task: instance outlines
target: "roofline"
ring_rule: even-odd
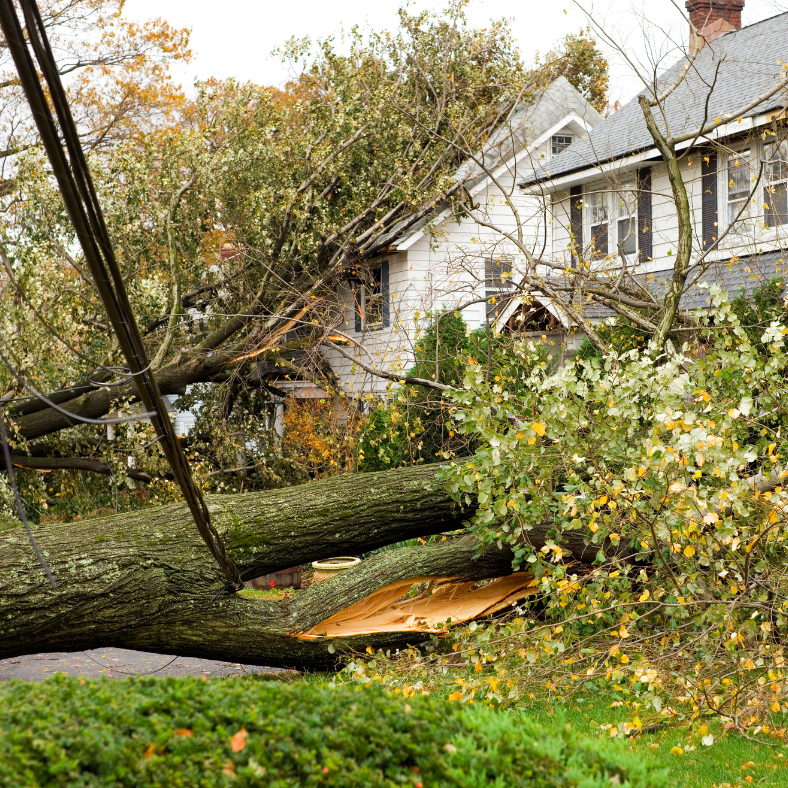
[[[575,168],[552,179],[549,175],[530,181],[523,180],[518,185],[519,189],[530,190],[541,184],[549,184],[549,191],[554,191],[570,183],[582,182],[614,170],[620,165],[629,166],[653,159],[662,160],[659,150],[655,147],[626,152],[623,156],[602,159],[594,163]],[[775,115],[775,111],[767,111],[759,115],[734,119],[714,129],[708,134],[693,140],[688,140],[675,146],[677,151],[683,150],[700,142],[711,142],[763,126],[773,121]]]
[[[512,316],[516,308],[524,304],[527,298],[531,298],[531,303],[537,302],[558,320],[559,324],[566,330],[572,328],[573,324],[565,314],[562,309],[551,300],[545,297],[543,293],[534,292],[530,292],[526,294],[517,295],[510,299],[502,313],[495,320],[493,326],[493,330],[500,331]]]
[[[566,126],[568,122],[573,121],[590,131],[588,123],[573,111],[566,115],[533,141],[524,146],[519,152],[511,156],[502,163],[493,171],[492,176],[488,174],[469,192],[473,197],[492,183],[492,178],[497,178],[504,174],[512,162],[516,165],[523,158],[548,139],[557,131]],[[402,242],[386,248],[400,252],[406,251],[426,234],[430,222],[426,224],[406,236]],[[448,218],[448,210],[444,209],[433,217],[435,221],[443,218]]]

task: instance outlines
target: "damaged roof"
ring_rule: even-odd
[[[465,181],[466,188],[471,191],[486,179],[488,171],[493,171],[534,142],[567,116],[574,115],[582,119],[590,128],[602,122],[602,117],[565,77],[561,76],[552,81],[532,102],[522,105],[513,112],[510,118],[493,133],[485,144],[476,161],[468,159],[456,171],[456,179]],[[415,224],[407,227],[407,220],[397,223],[375,244],[379,247],[393,247],[404,239],[422,231],[445,206],[441,206]]]

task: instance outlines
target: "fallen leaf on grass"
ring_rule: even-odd
[[[144,753],[144,757],[149,760],[154,755],[156,751],[156,747],[155,743],[151,742],[148,746]]]
[[[186,728],[182,728],[174,731],[174,735],[176,736],[193,737],[193,733],[192,730]]]
[[[235,753],[241,752],[245,747],[248,734],[243,726],[238,732],[233,735],[230,742],[232,751]]]

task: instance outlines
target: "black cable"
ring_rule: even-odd
[[[162,449],[183,494],[199,532],[218,564],[228,584],[236,589],[243,587],[239,572],[210,520],[210,514],[200,491],[192,477],[190,467],[172,426],[157,383],[149,368],[147,355],[128,296],[100,205],[41,16],[35,0],[20,0],[29,41],[43,76],[58,122],[53,117],[12,0],[0,0],[0,24],[48,157],[88,266],[146,410],[152,412],[151,420],[157,435],[162,438]]]
[[[9,481],[15,500],[19,516],[26,530],[28,538],[43,569],[53,588],[58,588],[57,583],[36,541],[28,520],[24,506],[17,485],[4,420],[4,412],[0,409],[0,440],[3,449],[4,459],[8,473]]]

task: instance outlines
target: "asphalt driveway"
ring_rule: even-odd
[[[0,681],[15,679],[41,681],[56,673],[95,678],[103,676],[114,679],[135,675],[180,676],[191,675],[211,677],[226,677],[265,673],[278,673],[280,669],[185,657],[170,656],[116,648],[101,648],[88,651],[43,653],[10,658],[0,660]]]

